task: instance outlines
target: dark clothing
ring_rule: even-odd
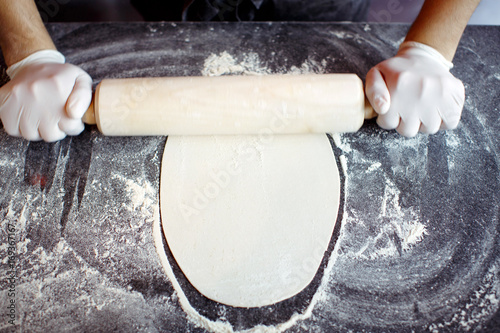
[[[240,0],[132,0],[133,4],[147,21],[269,21],[362,21],[366,19],[370,1],[365,0]]]

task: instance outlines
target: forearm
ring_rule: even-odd
[[[417,18],[410,29],[406,37],[405,41],[414,41],[422,43],[432,47],[441,53],[450,62],[453,58],[459,42],[467,23],[480,1],[481,0],[426,0]]]
[[[9,66],[21,60],[34,52],[47,49],[55,49],[54,43],[46,30],[33,0],[0,0],[0,44],[6,64]]]

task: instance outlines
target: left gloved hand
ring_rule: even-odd
[[[11,79],[8,83],[0,88],[0,118],[7,133],[13,136],[21,136],[29,140],[43,140],[50,142],[63,139],[67,135],[77,135],[84,130],[84,125],[81,119],[91,102],[92,96],[92,78],[79,67],[65,63],[64,55],[54,50],[41,50],[14,64],[6,70]]]
[[[401,46],[397,55],[378,64],[369,71],[366,78],[366,95],[374,109],[378,114],[377,122],[383,129],[395,129],[401,134],[408,137],[414,137],[419,131],[430,134],[436,133],[440,129],[455,129],[459,122],[465,98],[464,84],[449,72],[453,64],[445,59],[440,53],[431,47],[417,42],[405,42]]]

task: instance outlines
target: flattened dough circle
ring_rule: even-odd
[[[312,281],[330,241],[337,217],[340,193],[340,181],[336,161],[327,135],[280,135],[267,137],[259,136],[170,136],[167,141],[163,157],[160,190],[162,227],[170,250],[187,279],[200,293],[217,302],[236,307],[256,307],[268,305],[284,300],[297,294]]]

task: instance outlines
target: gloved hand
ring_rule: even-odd
[[[65,57],[60,53],[53,50],[43,50],[35,53],[8,68],[7,73],[11,79],[7,84],[0,88],[0,118],[7,133],[13,136],[21,136],[29,140],[43,140],[50,142],[63,139],[67,135],[78,135],[85,129],[81,119],[91,102],[92,94],[92,79],[87,73],[78,67],[70,64],[65,64]]]
[[[371,69],[368,73],[366,79],[366,94],[375,111],[379,114],[377,120],[378,125],[385,129],[396,129],[401,134],[408,137],[414,137],[419,131],[430,134],[436,133],[440,129],[455,129],[459,123],[465,98],[464,84],[449,72],[453,64],[445,59],[440,53],[431,47],[417,42],[405,42],[401,46],[396,56],[382,62]]]

